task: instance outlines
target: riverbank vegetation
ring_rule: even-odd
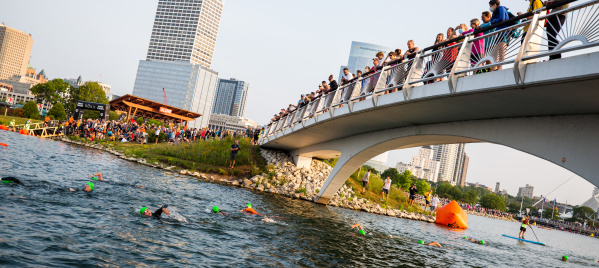
[[[263,173],[268,173],[266,165],[266,161],[261,154],[260,147],[251,145],[249,138],[239,138],[228,137],[223,139],[212,139],[205,141],[197,141],[189,143],[180,143],[176,144],[162,143],[155,144],[151,143],[142,145],[138,143],[131,142],[109,141],[98,141],[92,142],[115,149],[123,153],[128,157],[144,158],[148,163],[156,163],[188,170],[192,172],[214,173],[239,177],[249,177]],[[239,140],[240,149],[237,155],[236,163],[234,169],[229,169],[230,149],[235,140]],[[78,141],[86,141],[78,137],[70,136],[70,139]]]
[[[28,119],[26,118],[19,117],[9,116],[0,115],[0,125],[4,125],[8,126],[10,122],[14,119],[16,125],[21,125],[25,124]],[[44,121],[38,120],[31,120],[33,124],[34,123],[41,123]]]

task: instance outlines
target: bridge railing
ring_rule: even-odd
[[[542,58],[567,52],[576,51],[599,46],[599,0],[591,0],[554,13],[547,14],[548,10],[577,0],[566,0],[475,31],[468,35],[459,37],[424,49],[417,54],[415,59],[403,62],[396,60],[379,69],[340,87],[334,91],[319,97],[303,107],[299,107],[293,112],[268,126],[260,141],[261,143],[279,133],[300,123],[304,125],[305,121],[313,118],[317,121],[320,114],[329,113],[332,118],[335,110],[348,104],[350,113],[354,104],[371,98],[375,107],[377,96],[402,90],[405,100],[410,100],[411,91],[421,86],[448,78],[448,93],[455,93],[458,78],[512,67],[516,84],[524,84],[526,65],[538,62]]]

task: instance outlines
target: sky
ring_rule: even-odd
[[[412,38],[418,47],[424,48],[432,44],[437,33],[445,33],[447,29],[480,17],[481,12],[489,9],[487,0],[426,0],[426,9],[408,7],[413,1],[304,0],[300,1],[254,0],[225,0],[212,66],[222,79],[234,78],[249,82],[250,88],[246,117],[263,124],[267,123],[275,112],[288,104],[297,102],[300,94],[317,90],[317,83],[326,79],[330,74],[337,76],[340,66],[347,64],[351,41],[360,41],[406,50],[406,42]],[[139,61],[145,59],[158,0],[32,0],[26,1],[0,0],[1,19],[6,25],[31,34],[34,40],[30,63],[39,70],[44,69],[49,78],[77,78],[80,74],[84,81],[101,81],[112,86],[111,93],[118,95],[131,94]],[[471,157],[466,182],[478,182],[494,188],[496,181],[513,196],[526,183],[535,186],[534,195],[547,194],[575,174],[542,159],[500,145],[486,144],[467,144],[466,151]],[[575,175],[570,181],[548,197],[572,204],[580,204],[591,197],[593,185]],[[398,161],[408,162],[417,152],[418,148],[390,151],[388,164],[393,167]],[[512,13],[526,11],[528,0],[502,0]]]

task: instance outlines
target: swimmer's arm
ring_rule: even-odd
[[[442,246],[437,242],[430,242],[432,243],[428,243],[427,245],[439,247],[441,248]]]
[[[352,229],[357,227],[359,230],[363,230],[363,229],[359,223],[355,224],[351,226]]]
[[[88,176],[91,177],[97,176],[100,181],[104,180],[103,179],[102,174],[101,173],[98,173]]]

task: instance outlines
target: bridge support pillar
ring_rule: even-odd
[[[310,169],[311,167],[312,158],[298,155],[294,155],[293,158],[294,164],[299,168],[301,168]]]

